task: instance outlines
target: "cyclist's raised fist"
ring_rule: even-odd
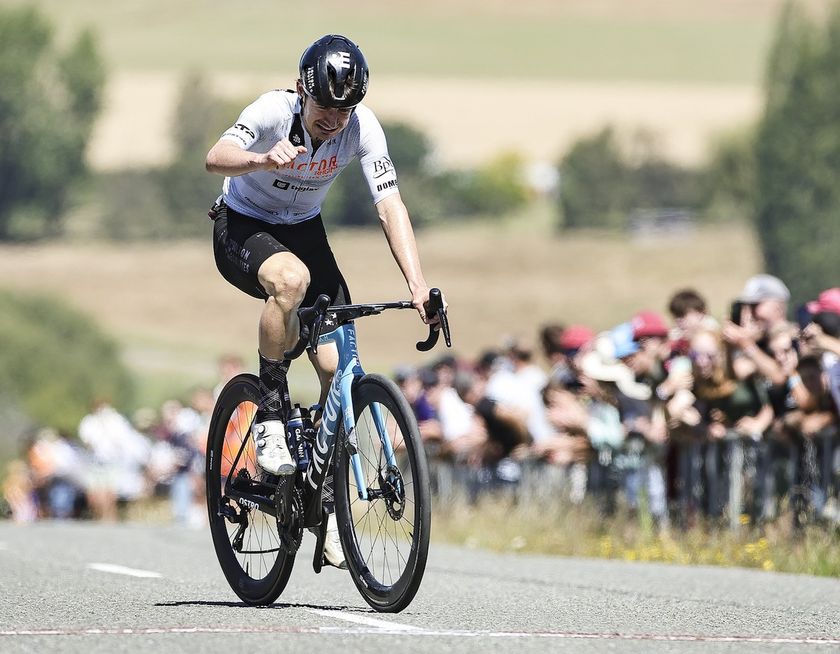
[[[303,146],[295,146],[290,142],[288,138],[284,138],[273,146],[268,152],[263,155],[263,168],[268,170],[277,169],[291,163],[300,154],[306,153],[307,149]]]

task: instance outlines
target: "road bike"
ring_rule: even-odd
[[[288,446],[298,462],[296,474],[278,478],[258,468],[251,428],[260,401],[259,380],[254,374],[240,374],[228,382],[218,397],[209,429],[206,460],[206,493],[211,533],[217,558],[232,589],[248,605],[271,605],[286,587],[305,528],[317,529],[313,570],[321,572],[327,517],[324,501],[334,500],[339,536],[351,577],[364,599],[379,612],[399,612],[412,601],[422,581],[428,553],[431,505],[427,464],[416,420],[408,403],[394,382],[380,375],[363,373],[357,348],[354,320],[388,310],[413,308],[410,301],[330,306],[327,295],[321,295],[311,307],[299,309],[300,333],[297,345],[284,356],[294,360],[308,348],[315,354],[319,345],[332,342],[338,347],[339,362],[323,406],[308,409],[292,404],[287,391],[284,398]],[[451,346],[449,325],[440,290],[431,289],[426,315],[438,317],[426,340],[416,344],[419,351],[431,350],[442,332],[447,346]],[[313,412],[322,414],[318,429],[313,426]]]

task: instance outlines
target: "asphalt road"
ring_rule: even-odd
[[[23,527],[0,522],[0,652],[279,652],[498,652],[506,651],[630,652],[840,652],[840,580],[732,569],[676,566],[499,554],[455,548],[433,543],[425,580],[415,601],[401,614],[375,614],[361,599],[346,572],[329,569],[315,576],[309,564],[313,541],[307,533],[292,579],[277,604],[267,608],[247,608],[230,590],[216,562],[208,532],[145,525],[45,524]]]

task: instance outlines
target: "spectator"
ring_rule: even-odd
[[[814,356],[805,356],[799,362],[794,387],[802,392],[796,396],[803,403],[786,414],[784,421],[785,430],[794,441],[792,461],[795,475],[791,500],[794,511],[794,526],[801,526],[810,507],[819,516],[826,506],[831,478],[831,463],[837,423],[837,413],[830,395],[827,375],[822,369],[819,358]]]
[[[780,385],[786,382],[784,372],[767,350],[766,340],[770,330],[779,325],[787,324],[786,317],[790,293],[786,285],[779,279],[770,275],[756,275],[748,280],[743,290],[734,304],[731,319],[725,322],[723,328],[723,336],[727,342],[737,348],[733,355],[732,367],[737,377],[744,380],[757,372],[773,384]]]
[[[14,460],[8,465],[3,483],[3,496],[11,510],[11,517],[14,522],[21,523],[27,523],[35,521],[39,517],[35,489],[33,485],[29,467],[24,461]]]
[[[589,439],[590,417],[584,397],[583,386],[578,380],[567,374],[565,381],[552,379],[544,389],[542,395],[547,412],[548,421],[555,431],[554,435],[536,444],[534,450],[537,455],[553,465],[563,468],[568,482],[570,501],[574,504],[579,504],[584,500],[588,481],[588,466],[592,460],[594,451]]]
[[[91,412],[82,419],[79,426],[79,437],[92,453],[93,463],[91,484],[104,494],[113,493],[119,501],[125,502],[135,500],[147,494],[144,470],[150,451],[150,445],[147,439],[137,432],[126,418],[112,407],[107,400],[101,399],[95,402]]]
[[[486,440],[487,435],[480,420],[475,415],[474,409],[460,398],[454,387],[454,382],[458,364],[454,357],[443,357],[433,367],[436,377],[436,384],[428,389],[426,395],[440,421],[441,432],[443,440],[442,455],[452,457],[457,461],[466,462],[473,465],[480,459],[480,450]]]
[[[544,407],[542,403],[541,393],[547,381],[547,375],[533,363],[533,349],[519,340],[511,340],[507,346],[504,357],[495,365],[487,383],[486,393],[488,397],[500,404],[522,412],[526,417],[528,431],[532,439],[539,442],[549,436],[551,431],[545,419]]]
[[[706,472],[707,510],[712,517],[721,516],[728,495],[731,524],[737,524],[742,506],[741,492],[745,450],[751,457],[756,472],[753,481],[755,498],[752,516],[754,520],[768,516],[768,507],[763,503],[770,500],[766,493],[766,448],[762,446],[765,434],[772,422],[773,414],[765,386],[755,375],[743,380],[738,380],[732,371],[719,333],[701,330],[692,338],[690,354],[693,362],[694,392],[697,398],[697,405],[707,437]],[[727,466],[729,471],[728,480],[722,472]],[[728,487],[728,494],[723,491]]]
[[[487,383],[477,375],[469,372],[460,372],[455,379],[455,387],[460,398],[474,409],[476,415],[482,422],[483,430],[486,434],[480,454],[481,464],[492,471],[492,482],[513,483],[520,481],[520,467],[512,460],[525,458],[526,446],[531,442],[526,423],[526,415],[524,411],[511,406],[501,404],[489,397],[486,392]]]
[[[708,312],[706,300],[693,288],[685,288],[674,293],[668,303],[668,310],[674,321],[675,327],[670,336],[676,350],[681,353],[686,353],[691,339],[699,329],[715,330],[719,329],[719,324]]]
[[[83,472],[84,468],[83,456],[66,437],[51,429],[40,429],[28,452],[29,466],[43,516],[56,519],[65,519],[78,517],[87,505]]]
[[[186,407],[176,400],[167,400],[161,408],[162,424],[166,438],[175,456],[175,464],[170,481],[170,495],[173,517],[178,525],[199,527],[203,524],[203,506],[196,492],[200,485],[203,459],[202,448],[206,435],[206,427],[201,413],[192,406]],[[205,398],[199,393],[194,398],[197,402],[199,408],[204,408]]]
[[[663,404],[653,392],[665,378],[663,362],[669,351],[667,344],[668,329],[663,318],[652,312],[640,312],[631,322],[617,326],[611,333],[616,355],[633,373],[636,382],[646,388],[645,398],[630,397],[619,390],[617,397],[619,408],[626,434],[625,446],[621,460],[624,471],[628,505],[634,511],[639,509],[639,492],[643,486],[647,489],[649,511],[657,526],[664,528],[668,522],[664,467],[666,454],[667,428]]]
[[[608,516],[615,511],[617,492],[623,481],[622,458],[625,454],[625,432],[619,397],[628,400],[646,400],[650,398],[650,390],[642,384],[637,383],[631,370],[620,361],[619,357],[627,354],[617,349],[617,340],[612,332],[605,332],[596,337],[592,350],[580,358],[581,375],[580,380],[588,398],[587,408],[589,416],[587,432],[591,443],[598,454],[590,469],[590,487],[598,489],[602,498],[602,509]],[[623,328],[627,330],[633,329],[628,323]]]
[[[395,380],[409,403],[417,420],[421,437],[426,445],[427,454],[437,453],[437,448],[430,449],[430,444],[439,444],[443,437],[440,421],[429,397],[429,393],[439,386],[438,375],[434,370],[424,368],[419,370],[409,367],[401,367],[396,373]]]
[[[801,331],[800,339],[804,348],[820,355],[823,368],[828,375],[831,393],[839,412],[840,410],[840,311],[835,311],[831,305],[823,306],[809,302],[808,309],[818,311],[809,315],[807,323]]]
[[[591,345],[595,337],[594,331],[583,325],[574,324],[564,328],[558,325],[547,325],[541,331],[540,335],[543,351],[549,365],[549,379],[556,380],[562,380],[568,372],[577,377],[578,372],[575,368],[575,360],[581,352]]]

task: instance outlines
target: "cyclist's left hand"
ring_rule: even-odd
[[[421,319],[426,324],[437,325],[439,321],[436,315],[427,316],[426,311],[426,306],[429,300],[429,296],[430,288],[425,286],[415,289],[412,295],[412,304],[420,315]],[[444,296],[442,295],[444,310],[446,311],[448,305]]]

